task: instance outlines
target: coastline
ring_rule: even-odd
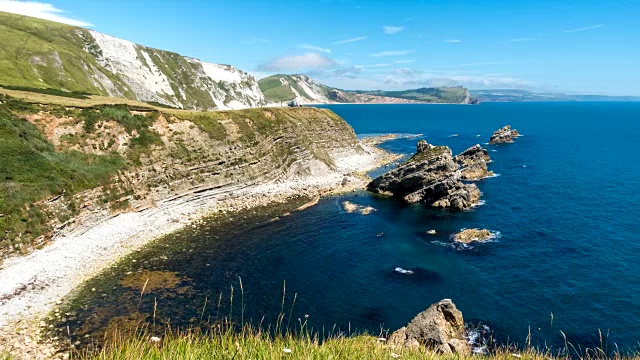
[[[282,179],[266,183],[245,183],[186,196],[175,196],[156,205],[138,212],[122,213],[93,224],[90,228],[78,226],[62,230],[49,245],[28,255],[6,259],[0,271],[0,344],[0,352],[5,351],[16,353],[26,357],[46,358],[55,354],[55,344],[39,336],[43,318],[80,284],[116,263],[122,257],[163,236],[168,235],[188,226],[195,226],[205,217],[215,213],[225,214],[274,203],[284,202],[293,197],[303,195],[309,197],[311,201],[296,210],[302,210],[314,205],[321,197],[363,189],[369,181],[366,172],[397,160],[401,155],[389,153],[375,146],[397,137],[389,134],[376,138],[360,139],[361,153],[335,155],[336,169],[330,174]]]

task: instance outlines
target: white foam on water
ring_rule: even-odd
[[[411,270],[405,269],[401,267],[397,267],[393,270],[401,274],[410,275],[414,273],[413,270]]]

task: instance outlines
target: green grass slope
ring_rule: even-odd
[[[291,100],[296,98],[296,92],[302,97],[309,100],[314,100],[311,96],[304,91],[302,87],[297,84],[300,79],[296,78],[302,75],[290,75],[278,74],[259,80],[258,83],[261,90],[268,101],[275,102],[279,102]]]
[[[0,85],[18,86],[40,88],[50,88],[103,95],[107,95],[106,90],[90,80],[91,76],[97,72],[110,79],[123,93],[131,95],[129,87],[108,71],[104,71],[90,53],[91,47],[87,46],[91,37],[85,29],[39,19],[0,12]],[[84,51],[86,45],[89,51]]]
[[[355,93],[379,96],[398,98],[431,103],[462,103],[469,96],[467,89],[461,86],[456,87],[446,87],[424,88],[396,91],[384,91],[380,90],[374,91],[355,91]]]
[[[48,232],[46,216],[37,202],[60,195],[69,196],[76,192],[107,184],[112,175],[124,167],[125,161],[118,155],[95,155],[72,151],[56,151],[54,147],[34,125],[15,114],[34,113],[42,109],[37,106],[2,96],[0,100],[0,171],[0,254],[12,248],[19,250],[23,244],[28,245],[36,238]]]

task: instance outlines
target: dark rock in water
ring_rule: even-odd
[[[504,127],[495,131],[492,135],[490,139],[489,144],[507,143],[512,143],[514,138],[520,136],[519,132],[515,129],[511,129],[510,124]]]
[[[392,346],[416,348],[422,346],[442,354],[456,354],[467,355],[470,353],[470,349],[464,336],[465,330],[462,313],[458,310],[453,302],[449,299],[444,299],[437,303],[433,304],[426,310],[417,315],[408,325],[394,332],[389,338],[389,342]]]
[[[454,157],[454,161],[462,166],[461,173],[461,178],[464,180],[478,180],[495,175],[493,172],[488,170],[487,165],[491,160],[486,149],[482,148],[479,144],[473,146]]]
[[[403,164],[369,183],[367,189],[372,192],[390,194],[409,203],[424,202],[436,207],[458,210],[465,210],[479,203],[480,192],[475,185],[462,183],[458,164],[453,159],[450,148],[443,146],[434,146],[421,139],[417,146],[417,153]]]

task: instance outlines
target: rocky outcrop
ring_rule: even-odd
[[[450,148],[443,146],[434,146],[422,140],[418,142],[416,154],[403,164],[369,183],[367,189],[372,192],[377,193],[390,194],[409,203],[423,202],[435,207],[462,210],[468,209],[478,203],[481,193],[475,185],[461,182],[462,176],[458,165],[453,159]]]
[[[495,131],[492,135],[490,139],[489,144],[512,143],[514,139],[520,135],[518,131],[511,128],[510,124],[504,127]]]
[[[467,244],[474,242],[483,242],[495,238],[495,236],[490,230],[484,229],[473,228],[471,229],[465,229],[453,235],[453,240],[460,243]]]
[[[478,180],[495,175],[493,172],[488,170],[487,165],[491,160],[486,149],[484,149],[478,144],[471,147],[455,157],[454,156],[454,161],[458,163],[462,167],[461,172],[461,178],[464,180]]]
[[[422,346],[442,354],[453,354],[468,355],[470,352],[470,348],[464,337],[464,322],[462,314],[450,299],[444,299],[432,305],[427,309],[419,314],[406,326],[392,333],[389,339],[389,344],[393,346],[415,348]]]
[[[362,215],[368,215],[375,211],[376,211],[376,209],[370,206],[361,205],[353,203],[349,201],[344,201],[342,205],[343,205],[343,209],[348,213],[358,213]]]

